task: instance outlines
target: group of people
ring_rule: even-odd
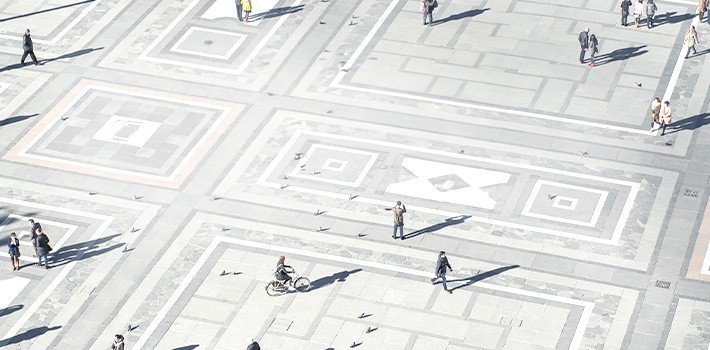
[[[46,269],[49,269],[48,258],[49,252],[53,250],[49,244],[50,241],[48,237],[43,231],[40,223],[35,221],[34,219],[29,219],[28,224],[30,227],[30,240],[35,251],[35,255],[38,259],[38,266],[42,266],[42,262],[44,259],[44,265]],[[13,271],[19,271],[20,267],[19,257],[21,256],[19,239],[14,231],[12,232],[8,241],[8,250],[11,260]]]
[[[652,100],[650,111],[651,115],[651,133],[655,130],[657,124],[661,130],[661,136],[664,136],[667,126],[672,122],[672,112],[669,101],[664,101],[662,104],[660,99],[657,97]]]
[[[657,7],[654,0],[646,0],[645,4],[643,0],[635,0],[635,4],[630,0],[622,0],[620,7],[621,7],[621,25],[625,27],[629,24],[627,19],[632,9],[634,14],[635,26],[638,28],[641,22],[642,15],[646,13],[646,24],[649,29],[653,27],[653,20],[657,11]]]

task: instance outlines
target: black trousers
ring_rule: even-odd
[[[24,64],[26,57],[29,55],[32,59],[35,64],[38,64],[36,57],[32,49],[28,51],[26,49],[23,54],[21,60],[21,64]]]
[[[586,48],[582,47],[581,50],[579,59],[580,63],[584,63],[584,58],[586,50]]]

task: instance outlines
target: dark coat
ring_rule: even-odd
[[[23,43],[23,47],[24,51],[33,51],[33,45],[31,37],[28,34],[24,34]]]
[[[42,233],[38,235],[37,240],[37,254],[41,256],[44,256],[49,254],[49,253],[52,249],[49,244],[49,238],[43,233]]]
[[[580,44],[581,48],[588,48],[589,46],[589,36],[587,32],[586,31],[582,31],[579,35],[578,40]]]
[[[15,255],[19,256],[20,255],[19,246],[19,240],[17,239],[16,238],[14,243],[11,237],[9,240],[8,238],[8,253],[11,255]]]
[[[629,0],[623,0],[621,4],[622,14],[627,15],[630,13],[629,11],[632,5],[633,5],[631,1]]]
[[[452,268],[448,261],[448,258],[446,257],[439,256],[437,260],[436,269],[435,267],[435,272],[438,276],[438,274],[446,273],[446,269],[447,267],[451,270]]]
[[[256,342],[254,342],[249,345],[248,344],[247,350],[259,350],[261,349],[258,343]]]

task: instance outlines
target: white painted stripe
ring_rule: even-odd
[[[207,248],[157,314],[146,330],[139,339],[133,349],[138,350],[142,349],[149,338],[192,281],[214,251],[219,243],[227,243],[285,253],[344,263],[359,266],[400,273],[427,278],[433,277],[432,273],[403,267],[321,253],[299,249],[279,246],[263,243],[243,240],[217,235]],[[571,342],[571,349],[577,349],[581,344],[595,304],[590,302],[553,295],[493,284],[485,282],[477,282],[472,286],[485,289],[504,292],[583,307],[583,311]],[[462,278],[470,276],[458,276]]]
[[[89,5],[90,6],[85,7],[79,15],[80,16],[75,17],[73,21],[64,27],[64,29],[52,39],[48,40],[37,39],[33,39],[33,43],[36,43],[46,45],[56,45],[59,40],[60,40],[71,30],[99,4],[103,0],[96,0]],[[0,38],[13,40],[16,41],[23,41],[23,35],[15,36],[0,34]]]
[[[683,66],[685,59],[685,53],[687,50],[688,46],[684,43],[678,55],[676,63],[667,87],[663,96],[663,101],[670,101],[676,84]],[[691,23],[692,26],[697,26],[699,22],[699,17],[695,16]],[[684,41],[684,35],[683,38]]]

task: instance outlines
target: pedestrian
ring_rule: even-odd
[[[112,343],[111,349],[114,350],[124,350],[124,337],[120,334],[116,334],[114,338],[113,345]]]
[[[694,26],[691,26],[689,30],[685,33],[684,43],[687,47],[687,51],[684,59],[688,59],[691,50],[691,48],[694,53],[694,54],[698,54],[695,48],[695,45],[700,43],[698,42],[697,32]]]
[[[660,123],[659,117],[660,113],[661,105],[662,105],[660,100],[657,96],[652,101],[650,110],[651,114],[651,130],[649,131],[653,131],[655,125]]]
[[[701,22],[704,14],[706,12],[709,5],[710,0],[698,0],[698,4],[697,9],[699,22]],[[710,16],[709,14],[708,21],[710,24]]]
[[[452,271],[452,268],[448,261],[448,260],[444,251],[440,251],[435,268],[435,275],[436,277],[432,279],[432,285],[436,284],[436,279],[441,279],[442,281],[444,291],[446,291],[450,294],[453,292],[447,288],[446,279],[446,270],[448,266],[449,271]]]
[[[241,1],[242,0],[235,0],[235,2],[237,13],[237,17],[239,22],[242,22],[243,20],[243,14],[242,16],[243,7]]]
[[[423,16],[424,25],[428,25],[427,24],[431,27],[433,24],[433,12],[436,7],[438,7],[438,1],[436,0],[422,0],[422,4]],[[427,16],[429,20],[427,23]]]
[[[38,62],[34,53],[33,49],[33,45],[30,33],[30,29],[26,29],[26,31],[23,37],[23,48],[24,52],[21,59],[21,65],[25,66],[25,60],[28,55],[31,57],[35,65],[38,65]]]
[[[665,133],[665,132],[667,125],[671,123],[672,119],[672,111],[668,101],[664,101],[660,111],[660,119],[662,131],[661,134],[662,137]]]
[[[649,29],[653,27],[653,20],[655,16],[656,10],[657,12],[657,7],[654,1],[655,0],[647,0],[647,1],[645,5],[645,10],[647,17],[647,26]]]
[[[47,257],[49,253],[52,249],[49,243],[49,239],[43,231],[39,228],[37,239],[37,251],[39,263],[38,266],[42,267],[42,261],[44,258],[44,263],[45,269],[49,269],[48,261]]]
[[[34,219],[29,219],[28,222],[29,225],[31,230],[30,236],[30,240],[34,249],[35,255],[34,253],[34,257],[37,257],[37,241],[38,231],[42,229],[40,223],[35,221]]]
[[[260,345],[252,338],[248,338],[248,343],[247,350],[261,350]]]
[[[19,245],[19,241],[16,236],[16,232],[12,232],[9,239],[8,244],[8,253],[11,259],[11,263],[14,271],[19,271],[20,265],[19,259],[20,255]]]
[[[589,46],[589,28],[587,28],[579,34],[578,38],[579,44],[580,42],[581,50],[579,60],[583,65],[584,61],[585,53]]]
[[[245,14],[243,21],[245,23],[249,22],[248,21],[249,15],[252,10],[252,5],[251,0],[240,0],[243,10]]]
[[[644,11],[643,6],[643,0],[639,0],[635,3],[634,10],[635,24],[636,28],[638,28],[640,23],[641,18]]]
[[[403,230],[404,223],[403,218],[403,214],[406,213],[406,208],[401,201],[397,201],[395,206],[392,208],[394,223],[393,230],[393,234],[392,238],[397,240],[397,233],[399,228],[400,238],[402,240],[404,239]]]
[[[633,4],[630,0],[622,0],[620,7],[621,7],[621,25],[625,27],[628,25],[627,18],[630,12],[630,8],[634,5]]]
[[[598,41],[595,35],[593,33],[590,37],[589,42],[589,49],[591,52],[591,60],[589,64],[587,64],[591,67],[595,67],[595,54],[598,53]]]

